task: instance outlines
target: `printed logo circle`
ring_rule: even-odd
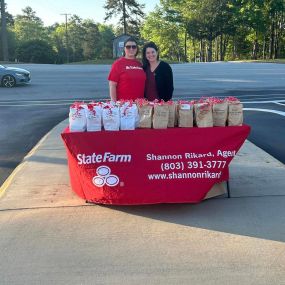
[[[119,183],[119,179],[118,176],[114,175],[109,175],[106,179],[106,185],[110,186],[111,187],[115,186]]]
[[[97,175],[102,176],[106,176],[110,174],[111,172],[110,168],[106,166],[102,166],[98,167],[96,171]]]
[[[93,184],[98,187],[101,187],[105,185],[105,179],[102,177],[98,176],[94,176],[92,180]]]

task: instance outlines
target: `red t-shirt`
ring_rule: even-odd
[[[111,81],[117,82],[117,99],[119,100],[121,99],[128,100],[132,99],[133,100],[144,97],[144,92],[146,76],[141,63],[135,59],[126,59],[125,57],[121,57],[113,63],[111,70],[107,79]]]

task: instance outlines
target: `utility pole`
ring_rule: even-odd
[[[67,63],[69,63],[69,46],[68,31],[68,15],[72,15],[71,14],[63,13],[64,14],[59,14],[65,16],[65,33],[66,43],[67,55],[66,53],[67,57]]]
[[[126,36],[127,32],[127,31],[126,16],[126,5],[125,0],[123,0],[123,32]]]
[[[7,35],[6,20],[5,3],[5,1],[3,0],[1,0],[1,29],[2,47],[3,59],[4,61],[8,61],[9,60],[8,47]]]

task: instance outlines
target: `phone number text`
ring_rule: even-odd
[[[161,163],[161,169],[162,171],[175,170],[194,169],[222,169],[226,167],[226,161],[222,160],[212,160],[210,161],[197,161],[179,162],[165,163]]]

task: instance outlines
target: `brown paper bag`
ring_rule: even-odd
[[[194,104],[195,119],[197,127],[213,127],[213,123],[212,108],[211,104],[207,102],[203,103],[200,103]]]
[[[238,102],[229,102],[228,107],[228,126],[241,126],[243,123],[243,107],[242,103]]]
[[[193,105],[190,103],[179,103],[178,106],[178,127],[193,127]]]
[[[169,116],[168,123],[167,127],[170,128],[175,127],[176,119],[176,104],[177,106],[176,102],[172,101],[168,101],[167,104],[169,108]]]
[[[220,102],[214,103],[212,107],[213,111],[213,125],[216,126],[222,126],[222,127],[226,126],[226,124],[228,116],[228,103],[225,101]]]
[[[140,105],[138,104],[139,120],[138,128],[151,128],[152,126],[152,120],[153,110],[153,106],[149,104],[144,105]]]
[[[180,103],[176,102],[175,107],[175,125],[174,123],[175,127],[178,127],[179,123],[179,112],[178,114],[179,110],[178,111],[179,107],[179,104]]]
[[[168,105],[163,103],[159,103],[154,105],[153,120],[153,128],[156,129],[166,129],[168,124],[169,118],[169,107]]]

